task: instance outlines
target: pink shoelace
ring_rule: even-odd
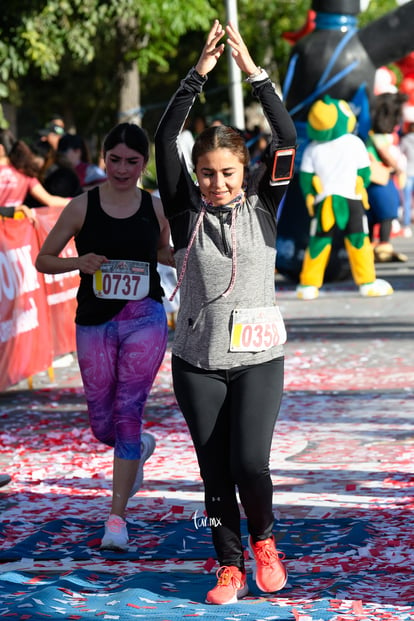
[[[108,520],[108,526],[112,532],[116,533],[120,533],[124,525],[124,521],[118,516],[112,515]]]

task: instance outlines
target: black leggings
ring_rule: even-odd
[[[269,461],[273,433],[280,406],[283,388],[284,358],[275,359],[265,363],[226,370],[209,371],[195,367],[173,355],[172,368],[175,394],[192,436],[204,485],[206,510],[219,565],[232,565],[244,570],[240,525],[240,514],[236,493],[237,486],[242,506],[247,518],[248,530],[254,541],[271,537],[274,519],[272,504],[273,489],[269,468]]]

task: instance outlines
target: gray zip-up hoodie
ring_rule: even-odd
[[[248,178],[244,199],[232,205],[221,207],[211,207],[204,204],[199,189],[190,176],[177,146],[177,139],[195,98],[201,91],[205,80],[193,68],[183,81],[170,102],[156,132],[155,141],[158,183],[164,209],[170,221],[178,275],[181,275],[180,301],[172,353],[193,365],[205,369],[229,369],[234,367],[262,363],[283,355],[283,348],[280,344],[258,352],[244,351],[230,352],[230,339],[234,309],[248,309],[275,306],[275,261],[276,211],[288,185],[270,185],[274,153],[276,149],[295,146],[296,134],[293,122],[268,78],[252,84],[254,92],[261,104],[272,131],[272,137],[263,161]]]

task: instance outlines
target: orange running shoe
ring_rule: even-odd
[[[247,595],[248,591],[248,586],[246,580],[246,574],[234,566],[222,566],[217,570],[216,575],[218,579],[217,585],[207,593],[206,600],[207,603],[221,605],[235,603],[241,598]]]
[[[282,562],[285,557],[284,553],[276,550],[274,535],[272,537],[253,543],[252,538],[249,536],[249,547],[256,564],[255,570],[253,572],[253,576],[259,589],[265,592],[269,593],[281,590],[286,585],[288,573]]]

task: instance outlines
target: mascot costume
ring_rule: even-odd
[[[375,277],[374,254],[368,233],[368,226],[365,210],[369,208],[366,190],[370,180],[371,168],[368,152],[363,141],[353,133],[356,126],[356,118],[349,104],[345,101],[326,96],[312,105],[308,116],[307,133],[310,142],[304,151],[299,176],[299,182],[311,220],[309,245],[306,250],[297,290],[297,298],[305,300],[316,299],[323,283],[325,272],[331,252],[334,234],[337,229],[343,232],[345,246],[353,278],[363,297],[375,297],[393,294],[393,289],[387,281]]]
[[[288,68],[283,86],[283,97],[297,129],[298,143],[294,177],[290,183],[279,212],[276,267],[278,272],[297,281],[302,266],[304,251],[309,241],[309,217],[299,183],[299,172],[302,154],[309,140],[306,131],[307,120],[310,107],[325,95],[350,102],[358,116],[358,133],[364,141],[371,126],[371,112],[374,102],[374,82],[377,69],[405,57],[414,50],[413,24],[414,20],[414,0],[405,3],[361,29],[357,28],[357,16],[361,9],[361,0],[312,0],[312,10],[302,37],[297,42],[290,32],[287,40],[293,43]],[[330,261],[325,274],[326,280],[337,280],[343,270],[334,240]]]

